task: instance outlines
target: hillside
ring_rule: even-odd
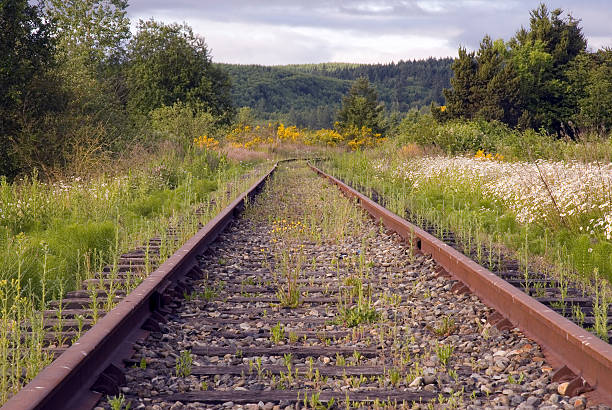
[[[219,64],[232,78],[232,100],[236,107],[247,106],[253,108],[260,119],[282,119],[300,126],[317,127],[328,127],[332,125],[335,114],[350,86],[352,81],[362,76],[368,78],[378,91],[380,100],[384,103],[387,111],[406,112],[412,108],[419,108],[434,101],[441,105],[445,102],[441,90],[450,85],[452,58],[412,61],[384,64],[358,64],[332,63],[274,66]]]

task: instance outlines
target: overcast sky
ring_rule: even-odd
[[[271,65],[277,64],[340,62],[372,63],[446,56],[456,56],[459,44],[474,50],[484,35],[488,34],[495,39],[511,37],[521,25],[528,26],[529,11],[538,5],[539,1],[517,0],[328,0],[131,0],[128,11],[134,25],[140,19],[154,19],[166,22],[185,22],[205,38],[216,62]],[[612,45],[612,0],[551,0],[546,2],[550,10],[559,7],[582,20],[582,27],[591,49]]]

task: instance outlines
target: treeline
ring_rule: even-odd
[[[450,84],[452,58],[439,59],[431,58],[426,60],[404,61],[386,64],[356,64],[334,63],[276,66],[218,64],[228,72],[232,80],[232,100],[237,107],[247,106],[253,108],[259,119],[277,119],[303,127],[318,128],[331,127],[344,97],[350,89],[353,82],[359,78],[366,78],[375,88],[387,112],[405,113],[412,109],[427,106],[432,102],[442,104],[444,100],[442,90]]]
[[[36,169],[46,174],[81,166],[93,158],[110,157],[136,142],[151,144],[159,133],[179,139],[188,127],[212,128],[231,123],[234,113],[230,97],[230,77],[212,63],[205,41],[186,25],[166,24],[154,21],[139,21],[135,35],[131,35],[126,0],[83,0],[72,2],[52,0],[36,5],[24,0],[6,0],[0,3],[0,156],[0,175],[10,177]]]
[[[453,118],[480,119],[499,121],[512,127],[542,129],[560,136],[568,136],[574,138],[584,131],[604,135],[612,129],[612,49],[605,49],[592,52],[587,52],[587,42],[577,19],[559,9],[549,11],[543,3],[537,8],[531,11],[529,27],[520,29],[507,43],[500,39],[494,41],[488,36],[484,37],[477,52],[469,52],[464,48],[459,48],[459,57],[453,64],[452,88],[444,90],[447,106],[440,107],[432,106],[432,112],[437,119],[444,120]]]

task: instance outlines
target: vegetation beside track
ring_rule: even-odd
[[[77,178],[45,184],[35,177],[10,184],[4,180],[0,187],[0,228],[2,232],[0,242],[0,404],[32,378],[52,359],[42,348],[46,333],[55,329],[43,329],[43,312],[52,300],[58,300],[69,291],[79,288],[82,280],[93,278],[105,266],[117,267],[117,258],[126,251],[145,244],[152,236],[161,238],[161,261],[168,256],[198,229],[198,224],[207,222],[251,184],[271,164],[240,163],[229,161],[220,153],[196,147],[183,154],[170,150],[144,159],[134,158],[128,171],[85,179]],[[124,290],[121,286],[112,287],[101,310],[108,311],[114,306],[113,298],[118,291],[129,293],[141,280],[135,275]],[[171,226],[178,235],[178,241],[163,239]],[[146,264],[148,274],[160,260],[151,258]],[[57,347],[69,342],[58,338]],[[87,289],[94,293],[105,289]]]
[[[612,179],[610,169],[604,165],[547,161],[534,163],[520,162],[507,163],[481,157],[407,156],[392,159],[389,150],[375,151],[336,155],[327,164],[327,169],[340,178],[366,192],[374,192],[391,210],[421,226],[434,225],[437,236],[441,238],[451,234],[461,242],[465,253],[472,256],[478,263],[492,268],[501,254],[511,253],[520,264],[521,272],[536,269],[562,281],[575,284],[588,294],[596,295],[600,305],[601,324],[592,330],[606,341],[608,336],[607,320],[611,294],[608,282],[612,279],[612,249],[609,193]]]

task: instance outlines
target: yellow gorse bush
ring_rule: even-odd
[[[374,133],[372,129],[368,127],[362,126],[361,128],[353,127],[349,128],[345,133],[345,138],[348,139],[348,146],[353,150],[357,150],[365,148],[370,148],[382,143],[386,140],[380,133]]]
[[[203,135],[193,139],[194,145],[195,145],[201,149],[213,149],[219,146],[219,141],[212,137],[209,137],[205,135]]]
[[[309,146],[320,145],[332,147],[339,146],[346,143],[352,150],[373,147],[386,140],[378,133],[374,133],[371,128],[366,127],[349,129],[341,133],[333,129],[321,129],[314,131],[306,129],[301,129],[296,126],[287,126],[282,123],[269,123],[266,125],[258,125],[254,127],[247,125],[241,125],[234,128],[228,133],[226,138],[230,145],[235,148],[256,148],[263,145],[267,145],[289,143],[301,144]]]
[[[294,126],[285,127],[283,123],[280,123],[277,129],[277,133],[276,133],[278,141],[287,141],[298,142],[303,140],[303,134],[301,130]]]
[[[488,160],[503,161],[504,157],[504,156],[497,153],[494,154],[488,153],[485,154],[484,150],[478,150],[475,155],[474,157],[475,159]]]

